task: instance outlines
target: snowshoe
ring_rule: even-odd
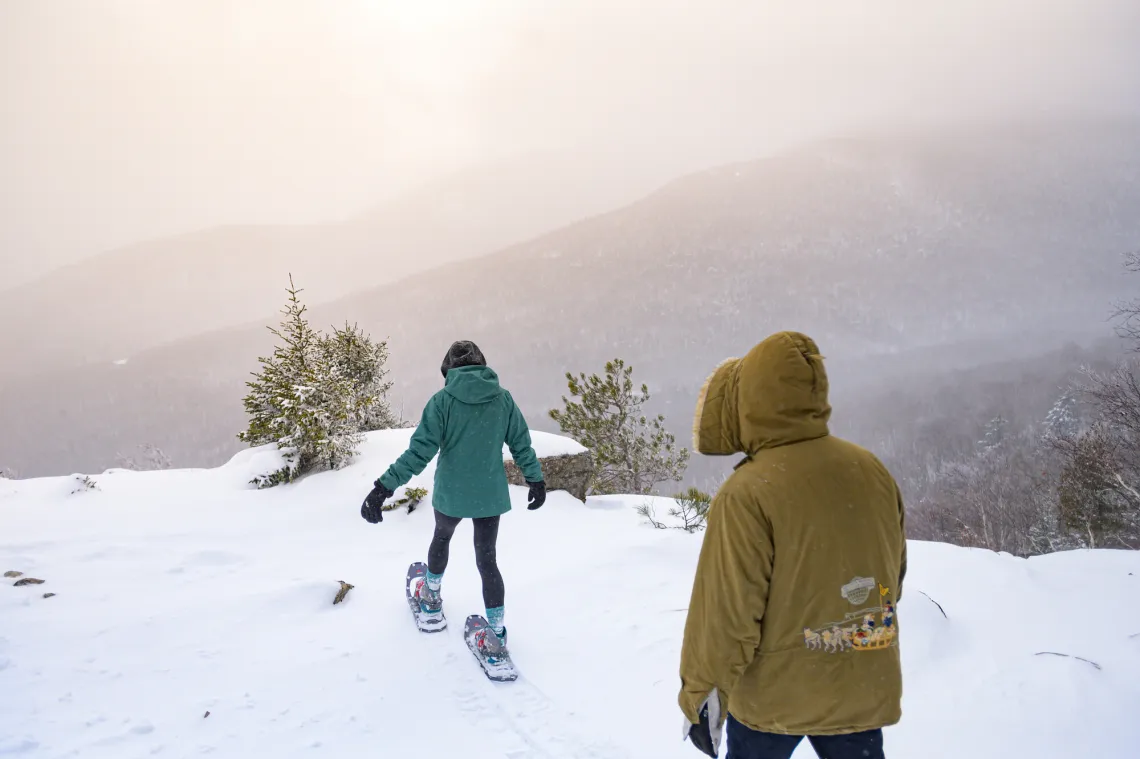
[[[465,641],[489,679],[496,682],[509,682],[518,679],[518,673],[508,651],[506,643],[506,632],[501,640],[482,615],[471,615],[466,621],[464,633]]]
[[[447,622],[442,609],[442,601],[438,592],[432,592],[427,586],[426,580],[428,571],[427,565],[421,562],[416,562],[409,567],[406,582],[406,597],[417,627],[421,632],[430,633],[440,632],[446,628]]]

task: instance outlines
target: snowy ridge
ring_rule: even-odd
[[[489,684],[465,649],[458,620],[483,610],[468,524],[457,534],[442,592],[453,629],[433,637],[416,632],[402,595],[405,569],[425,553],[433,524],[428,509],[392,512],[376,527],[359,519],[359,504],[372,482],[403,449],[410,430],[370,434],[356,465],[265,492],[251,489],[251,475],[274,464],[272,450],[247,450],[219,469],[154,472],[113,471],[92,477],[96,489],[79,489],[75,477],[0,482],[0,571],[17,570],[46,582],[22,588],[0,583],[0,756],[112,758],[209,754],[218,757],[463,757],[467,759],[696,757],[693,748],[678,741],[677,670],[681,635],[700,537],[648,528],[633,511],[638,498],[591,498],[586,505],[558,492],[537,512],[525,511],[525,489],[511,488],[516,507],[501,524],[499,555],[507,586],[507,623],[522,678],[512,684]],[[908,582],[898,610],[906,681],[903,723],[886,731],[891,759],[1126,757],[1140,744],[1140,554],[1116,551],[1073,552],[1027,560],[938,544],[912,543]],[[539,455],[574,452],[574,443],[534,433]],[[331,604],[340,579],[355,585],[343,604]],[[410,485],[431,487],[431,468]]]

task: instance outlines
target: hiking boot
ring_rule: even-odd
[[[420,606],[420,615],[421,621],[428,624],[443,621],[442,602],[440,591],[431,589],[427,584],[426,580],[417,580],[414,596]]]
[[[475,636],[475,644],[479,654],[483,656],[490,665],[495,665],[509,660],[509,652],[507,648],[507,632],[505,628],[502,637],[495,633],[492,628],[487,627],[478,631]]]

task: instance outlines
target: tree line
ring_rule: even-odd
[[[269,328],[277,342],[271,355],[259,358],[260,367],[247,384],[248,392],[243,401],[249,424],[237,437],[250,446],[275,445],[285,464],[277,471],[257,476],[253,483],[262,488],[284,484],[315,471],[341,469],[353,460],[366,432],[410,426],[393,412],[388,398],[387,341],[376,341],[354,324],[325,333],[312,328],[298,290],[291,278],[280,325]],[[681,481],[690,456],[687,449],[677,446],[674,436],[666,430],[664,416],[646,416],[642,407],[651,399],[646,385],[635,386],[631,368],[618,358],[606,363],[603,375],[567,374],[569,398],[563,397],[564,408],[549,412],[565,434],[577,440],[592,452],[596,470],[590,493],[651,495],[663,483]]]
[[[1052,407],[1039,419],[999,415],[989,422],[973,449],[942,457],[932,455],[933,444],[891,453],[887,461],[906,476],[904,486],[910,504],[908,530],[911,537],[984,548],[1025,556],[1079,548],[1140,549],[1140,362],[1140,298],[1116,304],[1117,333],[1130,347],[1129,355],[1108,368],[1083,367],[1076,379],[1057,389]],[[1140,272],[1140,253],[1128,255],[1125,265],[1129,271]]]
[[[888,451],[884,457],[903,483],[909,504],[911,537],[987,548],[1024,556],[1079,547],[1140,547],[1140,368],[1134,356],[1107,370],[1086,369],[1080,380],[1058,390],[1052,408],[1040,419],[1015,419],[1000,413],[987,424],[974,445],[953,455],[932,450]],[[250,423],[238,438],[250,445],[276,444],[284,456],[284,468],[256,479],[259,488],[284,484],[312,471],[341,468],[353,459],[366,431],[411,426],[393,413],[388,399],[387,344],[348,324],[324,334],[312,328],[291,277],[281,324],[271,330],[277,342],[272,355],[262,358],[243,401]],[[548,412],[563,432],[592,451],[597,469],[590,493],[653,495],[666,483],[681,482],[691,456],[666,429],[664,417],[647,415],[648,387],[633,380],[633,368],[614,358],[598,374],[566,374],[568,392],[561,408]],[[676,495],[670,513],[685,529],[700,529],[711,498],[695,489]],[[1118,335],[1140,354],[1140,298],[1117,305]],[[640,509],[650,523],[663,527],[648,501]],[[1140,252],[1126,260],[1127,269],[1140,273]]]

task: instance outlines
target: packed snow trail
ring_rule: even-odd
[[[126,759],[133,757],[464,757],[468,759],[678,759],[698,756],[680,737],[677,670],[682,631],[701,536],[651,529],[632,511],[642,498],[600,497],[584,505],[557,491],[539,512],[525,510],[526,489],[512,489],[516,507],[501,523],[498,554],[506,582],[511,651],[522,675],[515,683],[489,683],[462,641],[462,619],[483,609],[468,523],[459,527],[442,590],[451,627],[434,636],[417,632],[403,594],[407,564],[423,557],[433,528],[430,510],[391,512],[375,527],[359,518],[359,506],[373,479],[403,450],[408,431],[371,434],[357,465],[267,492],[248,489],[251,474],[273,466],[272,453],[251,450],[220,469],[95,474],[96,490],[78,492],[73,477],[0,482],[0,573],[13,569],[46,581],[43,585],[0,584],[0,757]],[[903,723],[885,732],[891,759],[1131,757],[1140,741],[1140,554],[1116,551],[1073,552],[1028,560],[935,544],[911,543],[910,571],[899,613],[905,680]],[[569,449],[575,444],[535,433],[540,456]],[[341,579],[354,585],[343,604],[331,604]],[[411,485],[431,487],[431,469]]]

